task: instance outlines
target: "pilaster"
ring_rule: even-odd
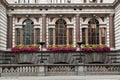
[[[13,15],[12,14],[8,14],[8,28],[7,32],[8,30],[7,35],[7,48],[12,48],[12,40],[13,30],[12,32],[13,28]]]
[[[76,42],[80,41],[80,15],[78,13],[76,16]]]
[[[109,17],[109,36],[110,40],[109,44],[110,42],[110,47],[113,48],[115,48],[115,41],[114,37],[115,39],[114,34],[114,14],[110,14]]]
[[[42,17],[42,41],[45,42],[46,42],[46,14],[43,14]]]

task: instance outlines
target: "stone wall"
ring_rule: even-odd
[[[7,44],[6,46],[7,42],[7,13],[6,8],[4,4],[0,2],[0,50],[6,50]]]
[[[120,3],[117,7],[116,5],[115,12],[114,22],[115,28],[114,27],[115,31],[115,42],[116,46],[115,44],[116,49],[120,49],[120,36],[119,38],[120,34]]]

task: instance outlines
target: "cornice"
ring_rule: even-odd
[[[55,3],[49,4],[15,4],[17,3],[13,4],[9,4],[6,0],[0,0],[2,2],[3,2],[4,5],[9,8],[64,8],[62,7],[67,8],[105,8],[103,9],[108,8],[113,8],[113,9],[118,5],[120,4],[120,0],[116,0],[112,3],[81,3],[77,4],[73,3],[61,4],[55,4],[57,3],[53,4]]]
[[[94,3],[85,3],[75,4],[69,3],[71,4],[9,4],[9,8],[80,8],[78,9],[87,8],[101,8],[99,9],[103,8],[103,9],[107,8],[108,9],[109,8],[114,9],[114,4],[112,3],[96,3],[98,4]]]

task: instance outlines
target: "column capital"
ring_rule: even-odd
[[[76,14],[76,17],[79,17],[80,15],[81,14]]]
[[[45,15],[47,14],[42,14],[43,17],[47,16]]]
[[[109,16],[112,17],[114,16],[114,13],[110,13]]]
[[[14,15],[9,13],[7,15],[12,17]]]
[[[55,27],[50,27],[47,29],[55,29]]]

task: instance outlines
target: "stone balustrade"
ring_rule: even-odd
[[[0,54],[0,75],[3,76],[47,76],[64,75],[84,75],[91,74],[120,74],[120,70],[119,59],[120,54],[119,53],[120,51],[114,51],[98,53],[87,53],[80,51],[70,51],[72,52],[66,51],[60,51],[56,52],[52,51],[35,52],[27,53],[15,53],[8,51],[1,51]],[[43,63],[39,63],[41,62],[42,59],[43,61]],[[43,57],[41,60],[41,56]]]
[[[105,75],[106,73],[106,75],[110,74],[108,75],[112,74],[110,75],[116,74],[116,75],[120,74],[120,65],[118,64],[80,64],[76,65],[72,64],[73,65],[67,64],[57,64],[51,65],[53,64],[45,65],[46,64],[42,65],[26,64],[10,64],[12,65],[7,64],[4,64],[0,65],[0,75],[3,76],[48,76],[63,75],[81,75],[96,74],[103,74]]]

